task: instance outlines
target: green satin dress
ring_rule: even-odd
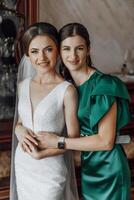
[[[130,178],[130,172],[127,159],[125,154],[120,144],[115,144],[112,150],[108,151],[98,151],[82,152],[82,168],[81,172],[82,190],[83,200],[130,200],[130,189],[131,185]],[[78,86],[79,105],[78,110],[78,116],[80,123],[81,135],[82,137],[93,135],[98,133],[98,125],[100,121],[103,117],[109,110],[114,102],[117,101],[117,124],[116,128],[117,132],[125,125],[130,121],[130,115],[128,105],[130,98],[127,90],[125,85],[122,81],[115,77],[108,75],[104,74],[97,70],[87,81],[85,81],[82,85]]]

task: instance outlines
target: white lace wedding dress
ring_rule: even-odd
[[[22,151],[18,143],[15,154],[15,174],[16,178],[17,192],[18,200],[63,200],[67,199],[70,200],[74,197],[67,197],[64,193],[67,181],[68,173],[69,173],[64,159],[64,155],[60,155],[51,157],[44,158],[40,160],[36,160],[26,153]],[[48,95],[41,100],[33,114],[32,112],[29,87],[31,78],[26,78],[23,82],[20,93],[19,101],[18,106],[18,111],[22,121],[22,124],[36,133],[39,131],[47,131],[56,132],[60,134],[62,133],[65,125],[63,105],[63,101],[65,92],[67,88],[70,84],[66,80],[56,86]]]

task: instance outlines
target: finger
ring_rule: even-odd
[[[32,130],[28,129],[29,134],[33,137],[37,137],[36,136],[33,132]]]
[[[24,153],[25,151],[25,147],[24,149],[23,143],[20,143],[21,148],[23,151]]]
[[[36,139],[31,136],[32,135],[27,134],[26,137],[27,139],[36,145],[38,145],[38,143]]]
[[[28,145],[31,150],[34,149],[35,145],[36,144],[34,144],[26,138],[25,137],[24,142],[27,146]]]
[[[31,150],[28,145],[27,145],[24,141],[23,146],[25,150],[25,152],[29,152],[27,153],[31,152]]]

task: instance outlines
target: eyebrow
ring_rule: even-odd
[[[28,50],[40,50],[38,48],[34,47],[32,48]],[[47,46],[42,49],[46,49],[51,47],[52,49],[52,46],[50,45]]]
[[[81,44],[75,47],[81,47],[82,46],[83,48],[84,44]],[[70,47],[70,45],[63,45],[65,46],[61,46],[64,47]]]

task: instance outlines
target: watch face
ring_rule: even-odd
[[[60,149],[64,149],[65,144],[61,142],[58,142],[58,148]]]

